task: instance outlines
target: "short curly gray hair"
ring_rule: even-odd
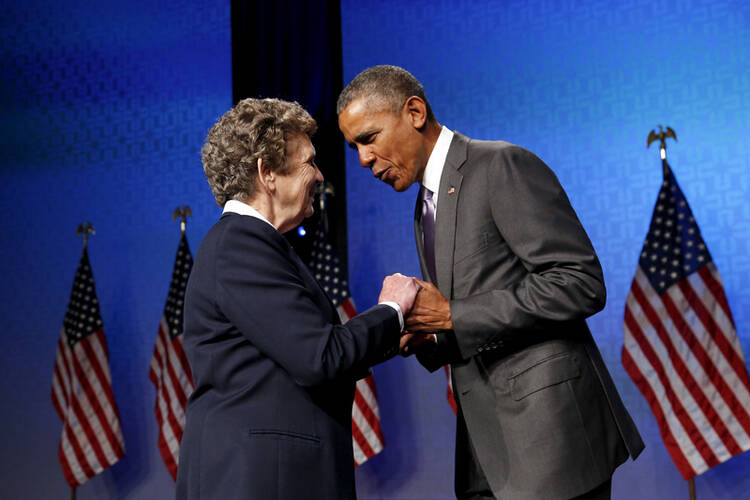
[[[288,170],[285,160],[286,141],[293,135],[301,133],[312,137],[317,128],[315,120],[298,103],[274,99],[248,99],[240,100],[233,108],[226,112],[210,130],[201,151],[204,171],[217,204],[223,207],[228,200],[233,199],[243,201],[253,198],[256,190],[257,168],[257,158],[263,158],[263,164],[279,174],[285,174]]]

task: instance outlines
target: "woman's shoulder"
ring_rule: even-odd
[[[223,215],[209,232],[216,246],[217,254],[236,251],[245,252],[249,251],[255,254],[263,254],[267,252],[286,254],[289,249],[289,244],[284,236],[267,222],[252,216],[230,213]]]

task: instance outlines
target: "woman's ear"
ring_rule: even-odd
[[[266,191],[271,192],[275,191],[275,172],[271,170],[265,165],[264,166],[262,157],[257,158],[258,180],[263,187],[264,187]]]

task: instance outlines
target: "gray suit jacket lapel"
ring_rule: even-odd
[[[457,211],[457,207],[461,184],[463,177],[459,170],[466,162],[468,139],[456,132],[451,143],[441,177],[436,218],[435,239],[435,252],[438,286],[442,294],[450,300],[451,296],[453,274],[453,259],[454,255]]]

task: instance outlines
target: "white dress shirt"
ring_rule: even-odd
[[[443,126],[426,165],[421,184],[433,193],[432,197],[435,208],[434,212],[436,217],[438,201],[438,194],[442,172],[444,167],[451,142],[455,132]]]
[[[424,171],[423,178],[421,184],[432,192],[432,198],[434,205],[433,218],[437,216],[438,194],[442,172],[444,167],[451,142],[455,132],[442,125],[441,132],[433,148]],[[437,343],[437,336],[433,333],[432,340]]]

